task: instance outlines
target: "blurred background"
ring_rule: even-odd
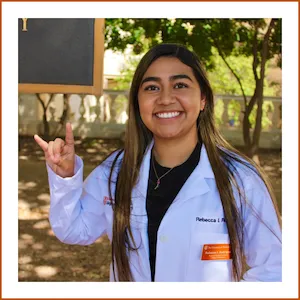
[[[218,127],[228,141],[262,166],[270,178],[281,210],[281,112],[282,108],[281,87],[281,19],[105,19],[105,39],[103,93],[100,97],[83,94],[19,94],[19,277],[19,281],[109,281],[110,245],[106,237],[98,239],[95,244],[88,246],[76,246],[64,245],[55,238],[49,224],[48,215],[50,200],[48,182],[43,153],[34,142],[33,136],[36,132],[46,140],[64,137],[66,121],[72,122],[76,143],[76,151],[83,159],[85,164],[84,173],[85,177],[112,151],[123,146],[123,139],[127,120],[128,96],[132,77],[135,69],[142,56],[154,45],[164,42],[182,43],[198,54],[206,70],[215,95],[215,119]]]

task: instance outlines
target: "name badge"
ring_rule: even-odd
[[[203,247],[202,255],[201,260],[228,260],[232,258],[231,255],[230,244],[205,244]]]

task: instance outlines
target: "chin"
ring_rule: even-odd
[[[161,133],[154,133],[154,136],[161,139],[174,139],[180,137],[180,134],[176,132],[163,132],[165,133],[159,132]]]

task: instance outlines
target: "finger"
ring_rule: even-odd
[[[63,146],[64,148],[65,143],[62,139],[58,138],[54,141],[53,145],[53,149],[54,163],[58,164],[60,160],[62,152]]]
[[[55,139],[53,147],[53,152],[54,156],[59,155],[60,155],[61,151],[65,144],[65,143],[62,139],[58,138],[56,139]]]
[[[54,142],[52,141],[51,140],[48,144],[48,153],[50,157],[50,159],[54,162],[53,146]]]
[[[66,126],[66,135],[65,140],[67,145],[70,146],[74,146],[74,138],[73,134],[72,127],[71,123],[67,123]]]
[[[45,153],[47,151],[48,147],[48,143],[41,138],[36,134],[35,133],[34,138],[37,143],[42,149]]]

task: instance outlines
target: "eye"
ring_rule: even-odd
[[[148,86],[147,86],[143,89],[146,91],[155,91],[160,89],[156,86],[154,85],[150,85]]]
[[[179,89],[186,88],[189,86],[187,84],[180,82],[178,83],[176,83],[174,87],[175,89]]]

